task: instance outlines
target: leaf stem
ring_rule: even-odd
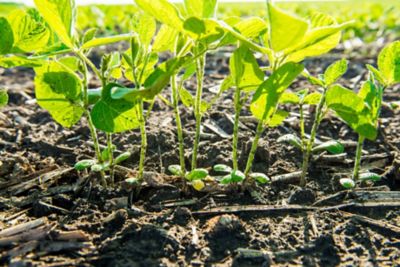
[[[240,112],[242,107],[240,99],[241,93],[241,89],[236,87],[234,98],[235,113],[234,124],[233,132],[232,151],[233,170],[238,170],[238,151],[237,153],[238,145],[238,138],[239,126]]]
[[[140,154],[139,167],[138,180],[142,180],[143,178],[145,160],[147,147],[147,140],[146,127],[146,123],[143,112],[143,102],[141,99],[138,105],[139,105],[139,119],[141,138],[141,149]]]
[[[181,175],[184,176],[184,175],[186,171],[185,163],[184,148],[184,143],[182,125],[179,108],[178,105],[178,95],[179,97],[176,79],[176,75],[173,75],[171,78],[172,101],[172,102],[175,114],[175,119],[176,123],[178,140],[179,146],[179,153],[180,165],[182,173]]]
[[[311,155],[314,144],[316,137],[317,132],[321,121],[325,114],[323,110],[325,103],[327,88],[324,88],[324,91],[317,107],[316,113],[310,136],[310,140],[307,141],[305,138],[305,133],[303,137],[302,136],[303,143],[305,146],[303,150],[303,156],[302,171],[300,179],[300,186],[304,187],[306,184],[306,177],[308,173],[308,169]]]
[[[203,86],[203,82],[205,63],[205,52],[203,55],[196,60],[196,67],[197,85],[196,96],[194,105],[195,111],[196,128],[195,135],[192,158],[192,162],[191,166],[192,170],[197,168],[197,156],[200,139],[200,130],[202,117],[201,110],[201,102]]]
[[[107,133],[106,135],[107,139],[107,143],[109,155],[110,174],[110,178],[111,186],[114,186],[114,152],[112,140],[112,133]]]
[[[258,123],[254,139],[252,143],[252,145],[248,158],[244,174],[247,178],[249,174],[250,173],[257,149],[259,140],[264,130],[264,121],[267,114],[267,112],[264,112],[263,117]]]
[[[354,167],[353,172],[353,180],[356,181],[359,179],[359,175],[361,164],[361,160],[363,144],[365,139],[363,136],[359,135],[356,152],[355,159]]]

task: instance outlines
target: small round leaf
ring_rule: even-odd
[[[237,182],[235,183],[241,182],[245,180],[245,176],[241,171],[237,170],[231,173],[231,178],[232,182]]]
[[[262,173],[254,173],[250,174],[250,177],[256,181],[261,184],[266,184],[271,182],[270,178],[266,175]]]
[[[199,180],[203,179],[209,175],[208,170],[202,168],[198,168],[193,170],[186,175],[186,178],[190,181]]]
[[[198,191],[201,191],[205,186],[204,182],[201,180],[193,180],[192,183],[193,188]]]
[[[168,166],[169,173],[170,172],[174,175],[178,176],[181,175],[182,171],[180,165],[172,165]]]
[[[118,164],[128,159],[131,155],[131,153],[129,152],[125,152],[121,154],[115,158],[115,164]]]
[[[232,172],[232,168],[224,164],[216,164],[218,165],[214,165],[213,170],[217,172],[228,173]]]
[[[86,159],[88,160],[82,160],[78,162],[74,165],[74,168],[79,171],[81,171],[85,169],[89,168],[97,162],[94,160]]]
[[[381,176],[375,173],[370,172],[366,173],[360,174],[359,179],[362,181],[368,181],[377,182],[381,180],[382,178]]]

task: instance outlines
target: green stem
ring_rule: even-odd
[[[239,126],[240,112],[242,107],[241,103],[240,98],[241,93],[240,88],[236,88],[234,98],[235,113],[234,124],[233,132],[232,151],[233,170],[238,170],[238,154],[237,150],[238,146],[238,138]]]
[[[112,141],[112,135],[111,133],[107,133],[106,135],[107,139],[107,143],[109,155],[110,172],[110,176],[111,186],[114,186],[114,151]]]
[[[175,119],[176,123],[178,140],[179,146],[179,153],[180,165],[182,173],[183,177],[185,173],[186,172],[184,150],[184,143],[182,125],[179,108],[178,105],[178,95],[179,97],[176,79],[176,77],[174,74],[171,78],[172,99],[173,109],[174,107]]]
[[[142,180],[143,179],[144,167],[146,155],[147,145],[146,124],[143,112],[143,103],[142,99],[139,103],[139,119],[141,138],[141,147],[139,165],[139,169],[138,180]]]
[[[361,164],[361,160],[363,144],[365,139],[363,136],[359,135],[356,152],[356,156],[354,165],[353,176],[353,180],[356,181],[359,179],[359,175]]]
[[[300,186],[304,187],[306,184],[306,177],[308,173],[308,169],[311,155],[314,144],[316,137],[317,132],[321,121],[324,116],[325,113],[322,112],[325,105],[326,93],[326,88],[324,88],[324,91],[317,107],[316,113],[314,121],[311,132],[310,139],[309,141],[305,141],[306,145],[306,149],[303,152],[303,158],[302,171],[300,181]]]
[[[197,85],[196,96],[194,105],[195,111],[196,128],[195,135],[192,158],[192,162],[191,166],[192,170],[197,168],[197,156],[200,139],[200,130],[202,117],[201,110],[201,103],[203,84],[204,71],[205,63],[205,54],[204,54],[196,60],[196,67]]]
[[[88,108],[89,104],[88,93],[88,74],[87,61],[85,60],[81,57],[81,59],[83,66],[83,80],[84,88],[83,92],[84,106],[85,112],[84,112],[88,122],[88,125],[93,143],[95,154],[99,163],[103,163],[102,157],[96,129],[91,118],[91,116]],[[100,173],[102,186],[106,187],[108,185],[107,184],[104,171],[100,172]],[[84,56],[83,54],[84,58],[87,58]]]
[[[250,173],[255,156],[257,149],[259,140],[264,130],[264,121],[266,113],[265,111],[265,113],[262,120],[259,121],[257,127],[256,132],[252,145],[248,158],[245,170],[245,176],[248,177],[249,173]]]

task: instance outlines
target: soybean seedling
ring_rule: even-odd
[[[379,118],[383,100],[383,96],[385,89],[400,82],[400,67],[398,63],[400,60],[400,42],[397,41],[388,45],[382,50],[378,56],[378,69],[370,65],[366,65],[370,71],[369,78],[362,86],[355,101],[364,103],[364,108],[361,109],[361,104],[357,104],[360,106],[359,110],[351,109],[354,118],[345,115],[334,103],[335,96],[337,92],[332,92],[333,103],[334,109],[339,116],[354,130],[358,133],[358,139],[352,178],[345,178],[340,181],[343,186],[347,188],[353,188],[358,180],[364,181],[369,180],[376,182],[382,178],[377,174],[369,172],[360,174],[362,149],[365,138],[374,141],[378,135],[379,125]],[[345,89],[336,89],[344,92]],[[349,109],[348,104],[345,108]],[[347,92],[347,94],[352,94]]]
[[[303,67],[295,62],[301,62],[304,58],[320,55],[326,53],[335,47],[339,43],[341,35],[340,31],[349,25],[348,23],[342,24],[337,24],[333,18],[323,14],[314,14],[309,22],[293,15],[287,13],[279,9],[267,1],[267,6],[269,25],[268,34],[265,35],[265,54],[269,57],[271,75],[256,91],[251,104],[251,110],[253,114],[259,121],[254,139],[248,159],[245,171],[246,176],[250,173],[259,139],[265,128],[265,125],[272,127],[277,126],[288,116],[287,112],[278,109],[279,100],[288,86],[292,83],[299,73],[303,71]],[[292,25],[288,28],[281,25]]]
[[[338,141],[329,141],[315,146],[315,142],[320,124],[325,115],[328,111],[326,104],[326,93],[330,87],[334,86],[338,79],[346,73],[348,66],[347,60],[343,59],[333,63],[325,70],[324,74],[317,77],[313,77],[305,71],[304,75],[308,78],[310,82],[322,88],[321,92],[315,92],[308,95],[308,90],[304,91],[300,91],[297,95],[288,93],[280,100],[285,103],[294,103],[299,104],[300,112],[300,141],[295,135],[287,135],[278,139],[278,142],[287,142],[293,145],[303,151],[303,157],[302,170],[300,180],[300,186],[306,186],[306,178],[308,171],[311,154],[324,150],[334,154],[338,154],[343,153],[344,148]],[[307,137],[305,131],[304,111],[303,108],[305,104],[312,105],[317,105],[315,116],[309,139]]]

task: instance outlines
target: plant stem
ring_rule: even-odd
[[[139,173],[137,178],[138,180],[142,180],[143,179],[144,167],[145,160],[147,147],[147,142],[146,127],[146,123],[143,112],[143,102],[141,99],[138,105],[139,105],[139,119],[141,138],[141,147],[139,165]]]
[[[324,88],[324,91],[317,107],[316,113],[314,121],[311,132],[310,139],[309,141],[306,141],[304,136],[304,142],[306,145],[305,149],[303,151],[303,155],[302,172],[300,180],[300,186],[304,187],[306,184],[306,177],[308,173],[308,168],[313,146],[315,141],[316,136],[319,126],[324,114],[322,111],[325,105],[326,93],[326,88]]]
[[[257,127],[256,132],[252,145],[248,158],[244,174],[247,178],[249,174],[250,173],[255,156],[257,150],[258,144],[258,142],[264,130],[264,121],[266,113],[265,111],[265,113],[262,120],[259,121]]]
[[[107,139],[107,143],[109,155],[110,172],[110,176],[111,186],[114,186],[114,151],[112,141],[112,135],[111,133],[107,133],[106,135]]]
[[[84,101],[84,107],[85,111],[84,112],[88,122],[88,126],[90,131],[96,156],[99,163],[103,163],[103,160],[102,160],[100,147],[98,139],[97,132],[94,125],[88,108],[89,104],[88,93],[88,74],[87,61],[82,58],[86,58],[82,53],[83,57],[80,57],[83,65],[83,85],[84,89],[83,93]],[[100,172],[102,186],[106,188],[107,184],[104,171]]]
[[[354,165],[353,176],[353,180],[356,181],[359,179],[359,173],[361,165],[361,160],[363,144],[365,139],[363,136],[359,135],[356,152],[356,156]]]
[[[235,113],[234,124],[233,132],[232,151],[233,170],[238,170],[238,154],[237,150],[238,146],[238,138],[239,124],[240,112],[242,107],[240,99],[241,94],[240,88],[236,88],[234,98]]]
[[[179,108],[178,105],[178,91],[176,79],[176,75],[173,75],[171,78],[172,99],[172,102],[175,114],[175,119],[176,123],[178,140],[179,146],[179,153],[180,165],[182,173],[183,177],[186,171],[185,165],[184,148],[184,143],[182,125]]]
[[[203,82],[205,63],[205,54],[204,54],[196,60],[196,67],[197,85],[196,96],[194,106],[195,110],[196,130],[194,144],[193,148],[192,161],[191,168],[193,169],[191,170],[196,169],[197,165],[197,156],[200,139],[200,131],[202,115],[201,112],[201,100],[202,96]]]

